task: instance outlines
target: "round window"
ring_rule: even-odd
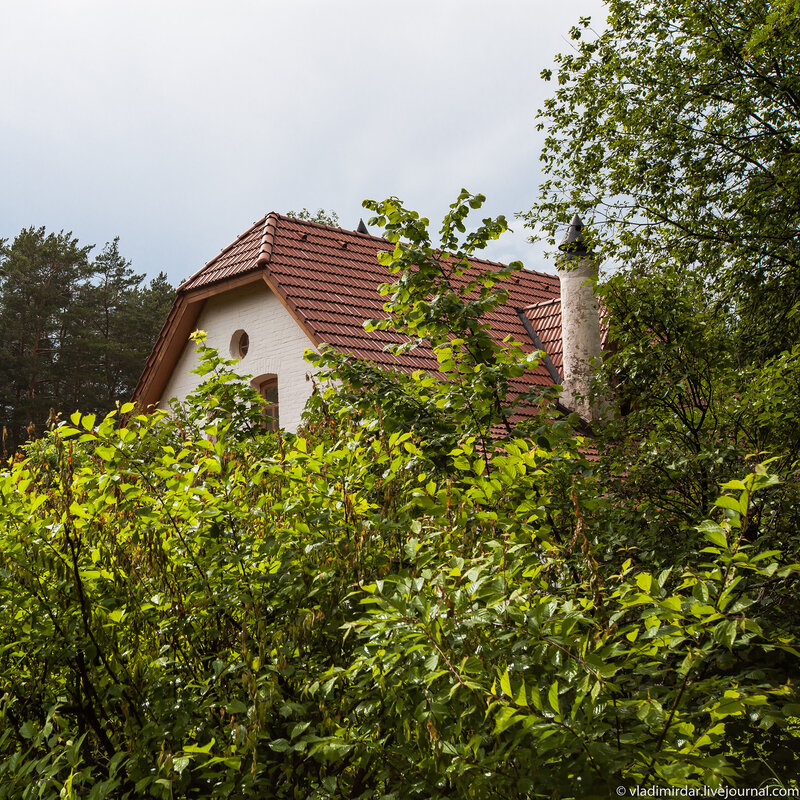
[[[244,358],[247,354],[249,350],[249,336],[245,331],[240,329],[235,332],[231,340],[230,349],[231,356],[235,358]]]

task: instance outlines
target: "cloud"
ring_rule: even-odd
[[[567,44],[562,37],[579,16],[600,10],[599,0],[564,2],[556,10],[542,2],[446,0],[393,4],[343,0],[250,1],[144,0],[125,4],[94,0],[12,0],[4,5],[4,25],[0,37],[0,69],[8,78],[0,91],[0,127],[4,141],[0,163],[7,190],[0,199],[1,236],[13,236],[26,224],[69,229],[84,242],[102,243],[120,234],[122,250],[139,271],[167,270],[173,282],[192,272],[266,211],[319,206],[337,210],[345,226],[357,225],[362,198],[398,195],[435,221],[463,184],[490,197],[489,212],[508,215],[532,205],[539,179],[534,114],[549,88],[537,76]],[[491,256],[537,258],[519,231]]]

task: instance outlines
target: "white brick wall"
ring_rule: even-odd
[[[311,343],[281,302],[264,284],[259,282],[208,299],[194,327],[207,331],[206,344],[215,348],[226,358],[230,357],[231,340],[237,330],[244,330],[249,335],[249,349],[247,355],[238,362],[236,369],[241,375],[258,376],[266,374],[278,374],[279,412],[281,427],[293,432],[297,429],[306,402],[312,391],[312,382],[306,378],[312,373],[312,366],[303,360],[304,351],[312,347]],[[198,366],[198,357],[193,351],[193,342],[188,342],[164,391],[164,398],[183,400],[203,380],[191,371]]]

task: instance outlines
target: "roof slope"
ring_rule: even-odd
[[[179,287],[175,306],[140,380],[135,396],[145,402],[155,402],[166,381],[156,380],[156,374],[175,367],[163,352],[179,317],[186,317],[185,306],[195,299],[225,290],[244,281],[263,278],[285,305],[315,345],[327,343],[343,351],[378,364],[409,369],[436,369],[436,361],[431,351],[421,347],[399,358],[386,351],[386,346],[404,340],[390,331],[365,332],[363,320],[383,316],[384,298],[376,291],[379,284],[393,281],[394,277],[376,258],[378,251],[393,249],[393,245],[382,238],[271,213],[254,224]],[[520,317],[521,309],[551,303],[559,294],[559,279],[554,275],[522,270],[503,283],[509,294],[508,303],[486,317],[499,340],[510,334],[529,352],[537,349]],[[527,374],[519,386],[552,385],[553,379],[543,365]],[[473,259],[475,265],[488,270],[505,266],[495,262]],[[560,354],[560,327],[557,335],[548,331],[547,340]]]

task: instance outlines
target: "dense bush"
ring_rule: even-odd
[[[650,538],[647,518],[621,508],[612,478],[584,456],[580,438],[546,411],[511,433],[498,434],[517,399],[505,387],[529,362],[512,343],[498,344],[484,334],[480,315],[502,299],[502,275],[480,275],[470,288],[463,259],[504,228],[502,220],[483,225],[461,248],[453,233],[446,258],[428,245],[426,223],[392,200],[375,208],[398,243],[389,265],[401,271],[388,308],[407,334],[434,341],[443,371],[441,378],[355,370],[350,359],[328,352],[315,359],[337,388],[314,396],[302,436],[264,430],[256,394],[198,336],[204,384],[177,413],[144,415],[127,405],[102,420],[77,414],[3,470],[0,549],[0,797],[323,798],[604,797],[618,785],[716,786],[790,779],[791,716],[797,713],[796,617],[763,599],[777,594],[796,606],[798,566],[770,544],[770,497],[781,497],[774,462],[724,483],[707,518],[694,519],[695,541],[669,566],[658,551],[637,546]],[[445,224],[446,236],[461,227],[468,207],[481,201],[463,194]],[[418,265],[436,263],[437,282]]]

